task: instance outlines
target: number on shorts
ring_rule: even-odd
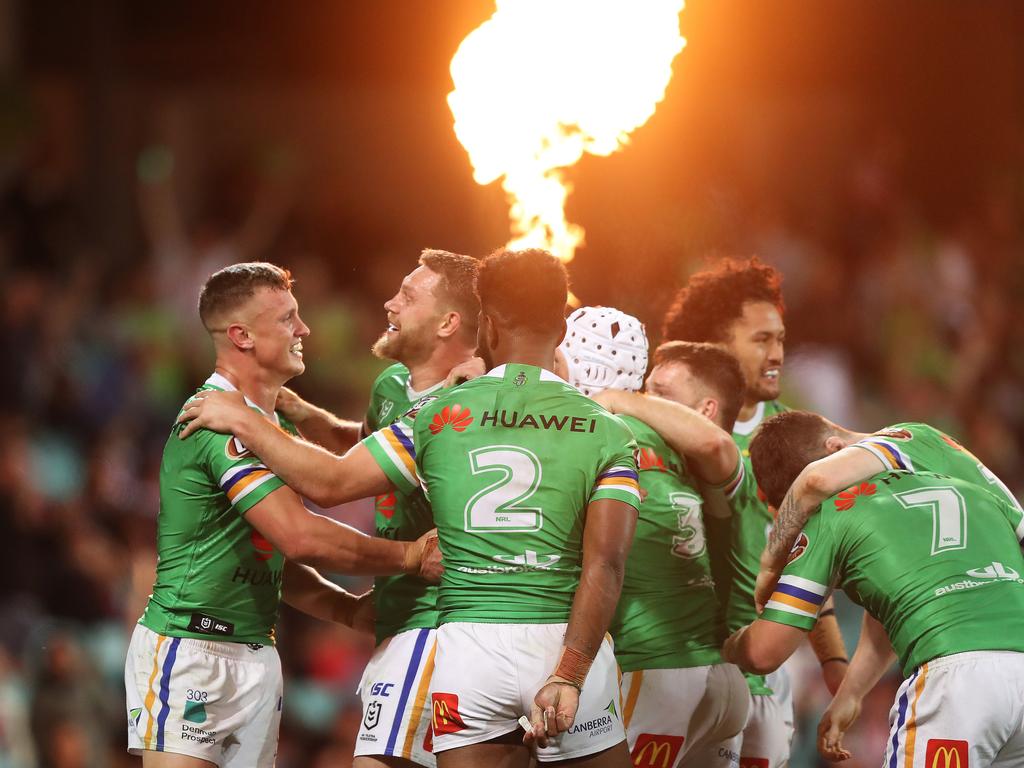
[[[933,515],[932,546],[931,552],[933,556],[942,552],[965,549],[967,545],[966,517],[967,513],[965,502],[959,491],[951,487],[936,487],[893,494],[895,499],[905,508],[923,508],[930,509]]]
[[[533,452],[517,446],[502,445],[475,449],[469,453],[470,467],[473,475],[488,473],[500,473],[500,478],[474,495],[467,504],[465,510],[465,530],[473,532],[524,532],[541,530],[543,522],[542,508],[523,505],[537,489],[542,477],[541,463]]]
[[[677,521],[679,534],[673,536],[671,553],[675,556],[688,559],[698,557],[706,550],[706,538],[701,514],[702,500],[694,494],[679,492],[669,493],[669,500],[672,507],[677,513]]]

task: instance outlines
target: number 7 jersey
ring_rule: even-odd
[[[425,398],[403,419],[362,441],[397,488],[406,491],[420,484],[431,504],[445,564],[439,599],[440,622],[558,623],[567,622],[581,571],[583,533],[587,504],[598,499],[615,499],[638,509],[640,500],[633,435],[624,423],[546,369],[510,363],[434,398]]]
[[[906,674],[928,660],[961,652],[984,650],[1024,651],[1024,559],[1019,545],[1024,538],[1024,519],[1018,509],[977,485],[937,473],[894,471],[879,474],[828,499],[799,536],[789,562],[761,618],[810,630],[830,589],[838,586],[883,624]]]

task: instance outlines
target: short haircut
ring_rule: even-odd
[[[503,326],[538,333],[549,333],[560,339],[565,330],[565,310],[568,293],[567,273],[563,263],[545,250],[535,249],[516,251],[500,249],[481,260],[477,280],[477,290],[482,312],[493,317]]]
[[[228,312],[235,310],[251,298],[259,288],[289,291],[294,283],[289,270],[267,262],[249,262],[230,265],[212,274],[205,283],[200,294],[198,308],[201,321],[208,331],[215,331],[216,319]]]
[[[731,430],[743,404],[745,388],[743,375],[738,362],[734,356],[717,345],[706,343],[672,341],[661,344],[654,352],[654,365],[673,364],[686,364],[692,375],[713,391],[719,404],[723,429]]]
[[[781,273],[755,256],[745,260],[724,259],[712,268],[692,275],[685,286],[680,289],[665,316],[662,332],[663,340],[676,340],[720,343],[729,341],[729,328],[742,314],[746,302],[767,302],[772,304],[783,314],[784,306],[781,290]]]
[[[752,467],[758,484],[772,506],[778,508],[789,488],[803,469],[810,463],[827,455],[823,442],[836,431],[831,424],[820,415],[804,411],[787,411],[766,420],[760,425],[749,446]]]
[[[475,343],[480,307],[475,285],[478,268],[478,261],[471,257],[434,249],[424,249],[419,260],[423,266],[438,274],[441,278],[435,291],[435,295],[444,309],[457,312],[460,316],[463,334],[468,341]]]

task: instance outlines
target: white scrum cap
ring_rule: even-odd
[[[612,307],[580,307],[570,314],[566,321],[567,328],[565,336],[559,347],[565,358],[568,369],[568,382],[588,396],[607,389],[638,391],[642,388],[648,362],[648,343],[644,325],[636,318]]]

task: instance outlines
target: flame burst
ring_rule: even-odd
[[[468,152],[476,181],[484,186],[500,178],[510,204],[511,248],[543,247],[568,262],[584,238],[583,228],[565,221],[564,204],[571,187],[562,170],[578,162],[585,152],[605,157],[626,144],[630,133],[648,120],[662,99],[672,75],[671,62],[686,44],[679,31],[679,16],[684,0],[497,0],[495,14],[463,40],[450,65],[455,88],[447,98],[455,120],[455,134]]]

